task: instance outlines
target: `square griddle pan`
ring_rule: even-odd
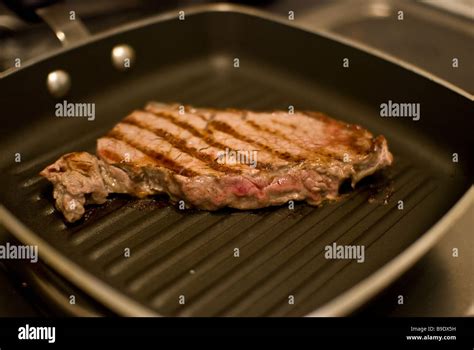
[[[41,259],[70,282],[119,315],[212,316],[337,316],[349,314],[396,279],[433,245],[473,199],[473,96],[404,62],[330,34],[312,32],[299,28],[292,21],[273,17],[249,8],[226,5],[213,5],[185,9],[185,20],[179,20],[176,13],[169,13],[132,24],[47,55],[16,71],[4,73],[0,81],[1,111],[0,159],[1,177],[0,210],[1,222],[22,242],[38,245]],[[215,107],[230,107],[254,109],[286,109],[291,105],[298,109],[318,110],[345,121],[359,124],[387,138],[396,162],[391,169],[367,180],[346,194],[343,200],[318,207],[298,203],[292,211],[286,206],[251,211],[223,210],[215,212],[180,210],[160,197],[140,201],[116,195],[103,205],[91,207],[83,220],[68,225],[54,208],[51,185],[37,173],[65,153],[73,151],[94,151],[96,139],[130,112],[151,100]],[[55,104],[64,101],[96,103],[96,119],[55,117]],[[325,247],[334,243],[341,245],[364,245],[366,260],[362,263],[347,259],[328,260],[324,257]],[[420,104],[421,118],[381,118],[380,104],[388,101]],[[48,93],[45,82],[49,73],[59,69],[69,72],[72,84],[68,95],[58,100]],[[111,49],[118,44],[128,44],[136,51],[136,62],[131,70],[122,73],[111,65]],[[349,68],[343,67],[343,58],[349,58]],[[127,247],[131,257],[123,256]],[[18,152],[22,162],[15,162]]]

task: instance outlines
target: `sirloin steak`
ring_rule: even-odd
[[[66,154],[42,171],[41,175],[53,183],[56,206],[70,223],[79,219],[84,215],[84,205],[104,203],[109,193],[125,193],[139,198],[165,192],[173,202],[184,200],[186,206],[207,210],[214,210],[224,207],[243,209],[252,209],[283,204],[289,201],[305,201],[312,205],[337,198],[340,185],[348,179],[354,186],[359,180],[392,163],[393,158],[382,135],[375,137],[360,126],[343,123],[316,112],[295,111],[293,115],[285,111],[263,112],[230,109],[220,110],[189,107],[181,107],[177,104],[164,104],[151,102],[142,110],[136,110],[120,122],[106,135],[97,141],[97,157],[82,151]]]

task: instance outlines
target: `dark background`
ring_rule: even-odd
[[[428,4],[414,1],[392,0],[292,0],[247,1],[247,3],[273,13],[287,17],[289,11],[295,12],[295,21],[309,28],[330,31],[350,38],[412,63],[472,93],[474,89],[474,27],[474,6],[471,0],[435,0]],[[450,228],[442,240],[406,274],[356,314],[362,316],[474,316],[474,236],[471,231],[474,224],[474,204],[460,220]],[[94,33],[167,10],[178,9],[184,6],[210,1],[189,1],[99,0],[95,1],[68,1],[90,30]],[[16,56],[25,61],[49,50],[60,47],[59,43],[44,23],[26,23],[18,19],[0,3],[0,72],[12,66]],[[52,314],[45,300],[14,274],[6,270],[4,264],[0,262],[0,316],[35,316]],[[0,244],[10,239],[6,232],[0,232]],[[404,295],[405,305],[397,305],[397,295]],[[451,60],[455,57],[459,59],[459,68],[453,68]],[[459,258],[452,257],[452,248],[459,248]],[[404,21],[397,21],[397,15],[400,10],[404,12]]]

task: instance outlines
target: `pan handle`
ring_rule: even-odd
[[[63,46],[67,46],[86,39],[90,36],[89,32],[74,10],[69,7],[67,3],[61,0],[2,0],[5,4],[22,18],[28,21],[33,22],[43,20],[53,31]]]
[[[64,0],[3,0],[2,2],[24,20],[31,22],[38,22],[42,19],[37,15],[36,11],[37,9],[51,5],[55,3],[61,2]]]

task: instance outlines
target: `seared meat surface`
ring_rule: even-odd
[[[40,174],[53,183],[56,206],[70,223],[80,219],[84,213],[84,205],[91,203],[103,203],[109,193],[126,193],[139,198],[160,193],[167,193],[174,202],[183,200],[187,206],[207,210],[214,210],[224,207],[251,209],[283,204],[289,201],[305,201],[315,206],[326,200],[336,199],[341,183],[349,179],[354,186],[359,180],[392,163],[392,157],[383,136],[373,137],[371,133],[361,127],[344,123],[315,112],[298,112],[291,114],[285,111],[263,112],[230,109],[220,110],[183,107],[176,104],[161,104],[152,102],[142,110],[134,111],[97,142],[97,157],[84,152],[71,153],[63,156],[54,163],[43,170]]]

